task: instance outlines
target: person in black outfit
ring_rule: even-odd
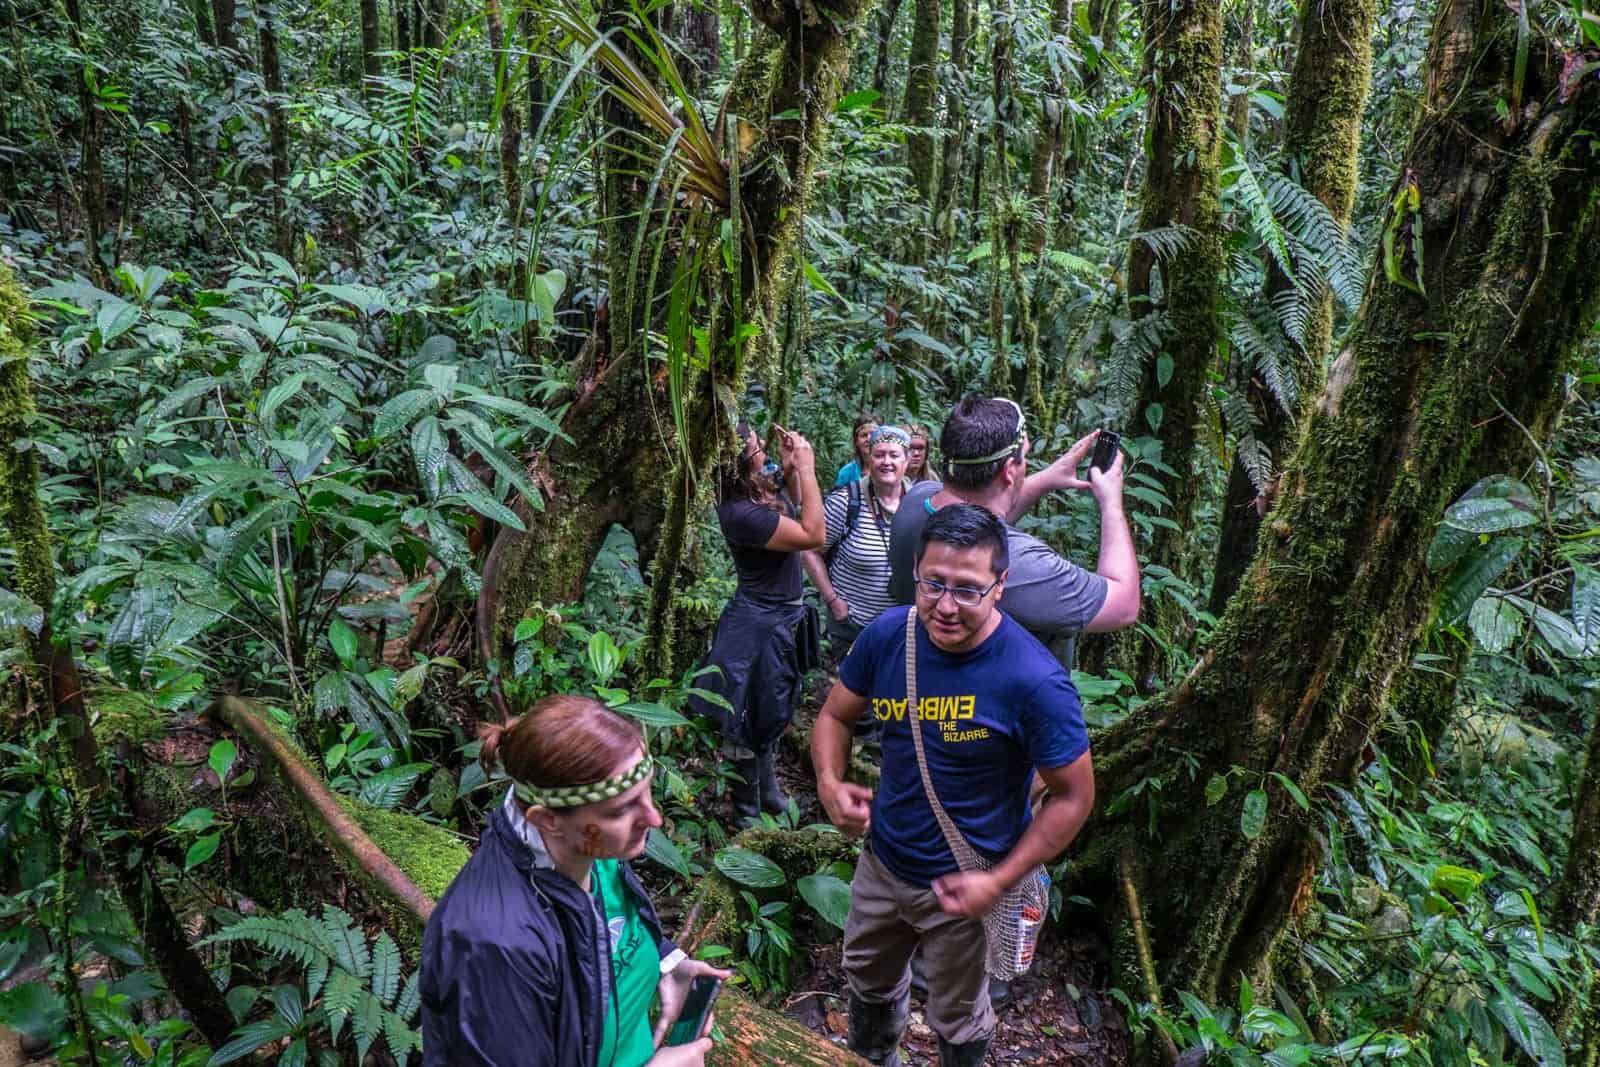
[[[802,674],[820,659],[819,627],[814,610],[804,603],[800,552],[821,547],[824,539],[824,519],[811,445],[801,434],[779,431],[784,483],[798,496],[799,520],[784,514],[782,500],[762,470],[767,458],[759,437],[742,421],[736,430],[744,446],[735,461],[723,467],[717,516],[737,573],[737,589],[720,616],[707,664],[721,670],[704,676],[698,684],[726,699],[732,711],[695,697],[691,708],[721,724],[725,754],[734,760],[743,782],[732,791],[736,818],[751,819],[762,809],[777,815],[789,804],[775,774],[774,757],[778,740],[791,720]]]

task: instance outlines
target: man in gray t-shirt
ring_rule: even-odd
[[[1076,473],[1098,435],[1084,437],[1048,467],[1030,476],[1026,464],[1029,444],[1022,410],[1009,399],[968,396],[957,405],[945,423],[940,442],[946,473],[945,483],[920,483],[907,493],[892,522],[889,552],[892,574],[889,592],[898,603],[912,603],[914,559],[922,528],[932,511],[948,503],[963,502],[984,506],[1006,520],[1011,561],[1002,609],[1048,646],[1065,666],[1071,666],[1073,640],[1080,631],[1102,632],[1125,628],[1137,619],[1140,597],[1139,568],[1122,502],[1123,466],[1120,452],[1109,471],[1090,470],[1086,481]],[[1060,489],[1085,489],[1096,498],[1101,518],[1100,552],[1095,573],[1084,570],[1035,537],[1011,525],[1047,493]]]

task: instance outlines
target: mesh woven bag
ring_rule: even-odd
[[[1003,893],[982,920],[986,936],[986,972],[994,978],[1009,980],[1027,972],[1031,966],[1038,937],[1048,905],[1050,880],[1042,864],[1032,869],[1017,883]],[[914,607],[907,614],[906,641],[906,681],[908,720],[911,726],[916,755],[925,791],[937,822],[960,868],[964,871],[989,869],[992,865],[972,847],[947,813],[934,790],[926,759],[916,692],[916,611]]]

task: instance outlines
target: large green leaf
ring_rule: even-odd
[[[1490,1001],[1490,1009],[1512,1039],[1539,1067],[1566,1067],[1565,1052],[1561,1041],[1547,1020],[1534,1008],[1496,980],[1497,996]]]
[[[1524,613],[1504,597],[1492,595],[1484,595],[1473,604],[1468,616],[1468,623],[1479,646],[1485,651],[1496,654],[1505,651],[1521,634],[1525,621]]]
[[[690,877],[692,872],[688,862],[681,849],[658,827],[653,827],[649,832],[645,849],[646,856],[684,878]]]
[[[1521,552],[1527,542],[1521,537],[1504,537],[1495,539],[1473,550],[1459,561],[1441,591],[1439,617],[1445,624],[1456,624],[1467,614],[1478,599]]]
[[[781,868],[766,856],[738,846],[730,846],[719,851],[714,858],[714,864],[718,870],[731,880],[739,884],[755,888],[770,888],[784,885],[787,879]]]
[[[832,874],[824,872],[802,877],[797,884],[801,896],[814,910],[832,925],[842,930],[850,909],[851,891],[849,884]]]

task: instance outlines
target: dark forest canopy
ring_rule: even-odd
[[[734,571],[710,510],[739,419],[808,436],[826,489],[861,414],[931,428],[967,393],[1013,396],[1024,409],[1036,468],[1100,426],[1118,430],[1128,451],[1127,505],[1145,582],[1138,625],[1080,641],[1075,678],[1091,729],[1099,802],[1082,836],[1053,868],[1055,916],[989,1062],[1353,1063],[1600,1065],[1600,731],[1600,14],[1529,0],[1185,0],[635,3],[612,0],[4,2],[0,17],[0,1063],[16,1038],[65,1062],[417,1061],[417,934],[505,789],[477,764],[477,730],[554,691],[596,694],[648,730],[664,824],[638,865],[674,934],[739,975],[714,1063],[841,1064],[838,944],[858,846],[827,831],[805,752],[821,674],[779,755],[796,807],[742,832],[728,806],[736,772],[688,702]],[[1021,525],[1092,569],[1100,520],[1086,493],[1054,493]],[[938,1055],[913,1031],[914,1063]]]

